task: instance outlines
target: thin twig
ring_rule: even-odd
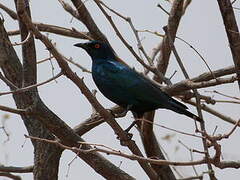
[[[193,161],[193,154],[194,150],[191,148],[190,148],[186,145],[180,140],[177,141],[182,145],[189,151],[190,155],[190,160]],[[197,177],[198,175],[197,171],[194,165],[192,167],[194,172]]]
[[[18,89],[18,87],[16,86],[10,81],[5,77],[4,77],[2,73],[0,71],[0,79],[4,82],[10,87],[13,89]]]
[[[14,46],[22,45],[30,40],[32,36],[32,34],[30,31],[27,36],[24,40],[20,42],[16,42],[11,45]]]
[[[20,176],[14,175],[10,173],[6,172],[0,172],[0,176],[6,177],[10,178],[14,180],[22,180]]]
[[[207,63],[207,62],[203,57],[198,51],[195,47],[194,47],[188,42],[181,38],[176,36],[176,38],[187,44],[190,48],[192,48],[195,53],[197,53],[198,57],[199,56],[206,66],[211,74],[212,74],[213,78],[216,79],[215,75],[214,74],[211,69]]]
[[[20,88],[15,89],[17,90],[6,92],[2,92],[1,91],[0,96],[10,94],[14,94],[24,92],[33,88],[46,84],[54,80],[63,75],[63,72],[62,71],[58,73],[58,74],[51,78],[43,82],[29,86],[18,89]]]
[[[155,123],[151,121],[144,119],[139,119],[137,118],[134,120],[139,121],[143,121],[154,125],[168,130],[178,133],[185,135],[194,137],[198,138],[202,138],[204,137],[200,136],[194,134],[188,133],[181,131],[171,128],[167,127],[163,125],[161,125],[157,123]]]
[[[27,110],[21,109],[16,109],[5,106],[0,105],[0,110],[3,111],[17,114],[21,115],[27,112],[25,111]]]
[[[78,63],[77,63],[74,61],[73,61],[71,57],[69,58],[64,57],[65,60],[76,66],[80,69],[83,71],[81,72],[91,73],[91,71],[84,67]]]
[[[20,167],[10,166],[2,166],[1,164],[0,169],[0,171],[3,172],[19,173],[32,173],[33,171],[33,166]]]
[[[186,79],[190,79],[188,74],[186,70],[176,49],[170,33],[167,28],[164,28],[165,32],[166,33],[169,40],[169,44],[173,52],[180,67]],[[206,152],[205,157],[207,161],[207,165],[210,173],[209,176],[211,180],[215,180],[216,178],[214,174],[214,172],[211,163],[209,161],[210,156],[209,153],[207,145],[207,142],[205,138],[202,139],[204,150]],[[196,89],[192,89],[195,95],[196,99],[197,109],[199,118],[203,119],[203,117],[200,104],[200,99],[198,91]],[[204,120],[200,123],[201,131],[206,132]],[[196,132],[197,130],[197,125],[196,127]]]
[[[222,100],[218,100],[214,99],[215,102],[220,103],[229,103],[236,104],[240,104],[240,102],[238,101],[234,101]]]
[[[220,95],[226,97],[237,100],[239,100],[240,102],[240,98],[233,96],[228,95],[215,90],[211,91],[204,91],[210,93],[215,93]]]
[[[223,165],[226,169],[232,166],[232,168],[240,168],[240,163],[238,162],[222,162],[218,161],[217,162],[215,158],[208,158],[209,162],[208,163],[206,159],[195,161],[187,162],[189,161],[183,162],[172,161],[147,158],[142,157],[134,154],[127,154],[115,149],[106,146],[101,144],[92,143],[88,143],[84,142],[83,145],[90,145],[95,146],[91,149],[85,150],[75,147],[70,147],[63,144],[55,140],[51,140],[42,138],[25,135],[26,138],[30,138],[30,139],[44,142],[58,145],[59,146],[64,149],[66,149],[75,152],[75,153],[80,152],[87,153],[100,152],[104,153],[108,155],[114,155],[126,158],[131,160],[135,160],[152,164],[160,165],[164,165],[183,166],[202,165],[202,164],[211,163],[217,166],[218,167],[222,167]],[[104,148],[99,148],[99,147],[103,147]],[[78,143],[81,144],[81,142]]]
[[[224,120],[224,121],[235,125],[237,121],[232,118],[229,116],[223,114],[215,110],[204,104],[201,104],[201,109],[217,117],[218,117],[218,119]],[[195,102],[191,100],[185,100],[183,101],[194,106],[196,106],[196,102]],[[240,124],[239,125],[240,127]]]
[[[141,42],[140,37],[139,38],[138,32],[134,26],[132,21],[130,17],[126,17],[122,15],[113,9],[108,6],[103,2],[100,0],[96,0],[100,3],[110,11],[117,15],[118,16],[123,19],[127,22],[128,22],[134,34],[137,41],[137,45],[139,50],[143,53],[145,57],[148,61],[150,65],[153,65],[150,59],[150,58],[147,54]]]
[[[37,61],[37,64],[40,64],[53,58],[55,57],[51,56],[50,57]]]

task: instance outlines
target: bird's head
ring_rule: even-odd
[[[111,47],[108,44],[101,41],[94,40],[84,43],[80,43],[74,44],[74,46],[83,48],[83,49],[87,51],[87,53],[91,56],[93,60],[97,59],[114,58],[115,58],[115,54]]]

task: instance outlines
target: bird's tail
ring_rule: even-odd
[[[203,120],[201,118],[194,114],[185,109],[184,109],[182,114],[183,114],[197,121],[202,122]]]
[[[183,104],[179,102],[174,99],[171,99],[170,104],[172,105],[168,108],[178,113],[183,114],[195,120],[200,122],[203,121],[201,118],[192,113],[187,110],[187,106],[186,106]]]

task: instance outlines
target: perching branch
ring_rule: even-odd
[[[145,162],[157,165],[164,165],[181,166],[185,166],[200,165],[208,163],[210,163],[220,168],[234,168],[239,169],[240,167],[240,162],[234,161],[235,162],[229,161],[219,161],[217,160],[215,155],[213,158],[205,159],[194,161],[188,161],[182,162],[172,161],[162,160],[150,158],[146,158],[132,154],[128,154],[112,148],[101,144],[83,142],[79,142],[79,144],[85,145],[89,145],[93,146],[93,148],[88,150],[84,150],[80,148],[72,147],[64,145],[57,141],[41,138],[30,136],[25,135],[26,138],[29,138],[34,140],[41,141],[47,143],[55,144],[61,147],[61,148],[76,152],[89,153],[96,152],[100,152],[104,153],[108,155],[113,155],[123,157],[131,160],[135,160],[143,162]],[[211,137],[209,136],[209,138],[213,138]]]

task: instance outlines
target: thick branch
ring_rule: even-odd
[[[225,31],[226,31],[232,55],[236,70],[237,78],[238,76],[238,82],[239,88],[240,90],[240,36],[236,20],[232,6],[232,4],[230,0],[217,0],[222,16],[225,27]]]
[[[35,22],[34,24],[39,30],[43,32],[47,32],[56,34],[68,37],[70,37],[82,39],[92,39],[88,37],[91,35],[87,32],[80,32],[73,28],[74,29],[70,29],[54,25],[41,23],[37,23]],[[16,31],[10,31],[9,30],[8,35],[12,36],[15,35],[17,35],[21,32],[18,30],[14,30]]]
[[[93,38],[94,39],[103,41],[107,42],[107,40],[103,33],[100,31],[95,22],[92,18],[90,14],[84,4],[81,0],[71,0],[76,9],[76,11],[68,4],[63,1],[64,0],[59,0],[65,10],[71,14],[76,18],[79,20],[86,26],[90,33]]]
[[[208,81],[194,82],[190,80],[185,80],[181,81],[178,83],[168,86],[163,87],[162,90],[166,91],[167,92],[172,95],[173,94],[181,93],[181,92],[193,89],[197,89],[202,88],[214,86],[223,84],[232,83],[233,83],[239,79],[235,76],[231,76],[233,77],[225,78],[219,78]]]
[[[0,3],[0,8],[2,9],[10,16],[15,20],[17,19],[17,14],[12,10]]]
[[[174,42],[177,30],[183,13],[183,2],[185,1],[174,0],[170,13],[168,20],[168,26],[167,24],[168,29],[173,41]],[[158,62],[157,66],[158,70],[164,74],[165,74],[169,63],[170,53],[171,53],[171,49],[169,45],[169,40],[167,36],[168,35],[165,35],[162,41],[162,43],[160,51],[160,55],[158,58]],[[157,77],[154,78],[158,81]]]

